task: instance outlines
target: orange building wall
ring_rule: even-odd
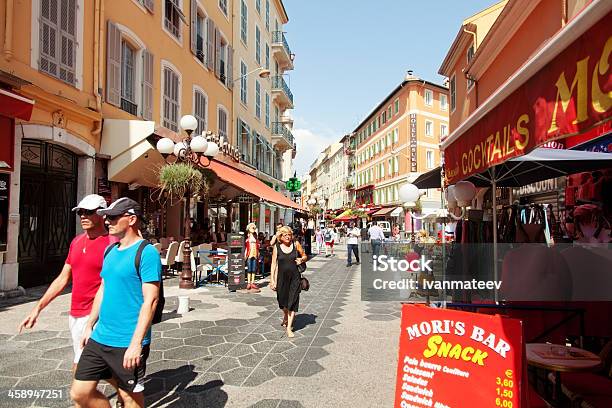
[[[549,39],[562,28],[562,1],[556,0],[545,0],[540,2],[503,49],[497,55],[494,61],[481,77],[478,83],[478,97],[480,103],[497,90],[502,83],[515,72]]]

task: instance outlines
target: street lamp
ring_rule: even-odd
[[[271,71],[263,67],[258,67],[253,70],[246,73],[246,74],[242,75],[236,79],[232,81],[235,82],[239,81],[243,78],[256,72],[258,72],[258,76],[261,78],[266,78],[270,77],[271,73]]]
[[[169,138],[163,138],[158,141],[156,147],[166,162],[167,163],[173,163],[179,161],[185,162],[197,167],[209,167],[214,156],[218,154],[219,148],[217,144],[211,140],[206,140],[211,138],[212,132],[209,131],[202,135],[191,136],[196,129],[198,124],[197,119],[191,115],[185,115],[180,120],[180,126],[188,136],[180,142],[175,143]],[[187,186],[185,199],[186,203],[186,209],[184,217],[185,244],[183,250],[183,264],[179,283],[179,287],[183,289],[193,289],[195,286],[192,278],[190,246],[191,223],[190,216],[190,206],[191,192],[189,186]],[[169,160],[170,156],[174,156],[174,160]]]

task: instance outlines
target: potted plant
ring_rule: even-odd
[[[158,194],[158,198],[170,199],[171,204],[179,201],[185,197],[186,193],[193,195],[206,195],[213,176],[209,174],[210,170],[204,171],[194,167],[191,164],[178,162],[164,165],[159,169]]]

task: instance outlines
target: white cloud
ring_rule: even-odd
[[[316,132],[308,129],[300,128],[294,128],[292,131],[295,139],[297,152],[294,161],[294,167],[300,177],[309,171],[311,165],[322,151],[330,144],[339,141],[341,137],[334,135],[333,136],[329,130],[323,133]]]

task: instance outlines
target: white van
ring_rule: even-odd
[[[376,224],[382,228],[385,238],[389,238],[391,235],[391,225],[389,221],[376,221]]]

